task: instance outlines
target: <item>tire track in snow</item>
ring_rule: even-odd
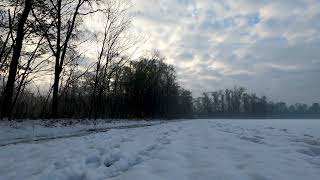
[[[94,129],[89,129],[78,131],[80,132],[65,135],[57,136],[49,136],[51,137],[45,136],[35,136],[35,138],[31,139],[23,139],[21,138],[15,139],[11,142],[0,144],[0,147],[4,147],[5,146],[21,144],[36,143],[40,143],[47,142],[52,140],[69,138],[74,137],[79,137],[86,136],[92,134],[104,132],[106,132],[112,129],[121,129],[140,128],[145,127],[158,125],[166,123],[169,123],[167,122],[159,122],[161,123],[153,124],[148,124],[132,125],[128,125],[115,127],[111,127]]]

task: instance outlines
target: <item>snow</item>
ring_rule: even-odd
[[[153,125],[163,123],[163,121],[149,121],[141,120],[137,121],[131,120],[132,121],[124,120],[117,120],[99,119],[94,121],[86,120],[73,120],[62,119],[56,121],[58,122],[51,123],[50,120],[28,120],[20,122],[10,121],[0,121],[0,147],[4,145],[25,142],[41,140],[46,140],[52,138],[59,138],[69,136],[77,136],[90,134],[91,132],[98,131],[106,131],[113,128],[140,127],[139,126]]]
[[[189,180],[194,179],[251,180],[264,180],[271,179],[288,180],[303,179],[314,180],[319,179],[320,173],[320,120],[189,120],[185,121],[158,124],[153,126],[124,129],[112,129],[106,132],[94,133],[79,137],[74,137],[55,139],[48,141],[8,145],[0,147],[0,179],[6,180],[11,179],[61,180],[146,179],[155,180],[170,179],[174,180],[179,179]]]

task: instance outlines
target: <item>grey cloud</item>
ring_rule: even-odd
[[[193,1],[189,0],[162,0],[156,1],[138,0],[139,7],[137,11],[141,12],[134,20],[139,21],[146,27],[153,26],[146,31],[151,37],[145,48],[154,49],[160,49],[172,64],[176,67],[179,80],[186,88],[190,88],[196,95],[206,91],[241,85],[260,94],[268,96],[272,99],[277,99],[290,102],[305,102],[320,101],[318,93],[320,89],[320,83],[316,83],[320,74],[320,25],[318,21],[320,14],[320,6],[318,0],[257,0],[220,0],[216,1],[206,0]]]

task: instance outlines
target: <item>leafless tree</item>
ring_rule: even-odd
[[[18,69],[19,59],[20,59],[23,42],[25,34],[25,25],[33,4],[33,0],[25,0],[23,11],[19,18],[16,32],[15,41],[13,45],[12,50],[13,51],[11,60],[10,65],[9,73],[7,81],[4,92],[4,96],[2,106],[2,116],[6,117],[10,117],[11,115],[12,107],[12,103],[14,90],[14,86]]]
[[[52,97],[52,107],[51,109],[52,117],[57,117],[58,106],[59,100],[59,87],[61,83],[61,76],[65,66],[66,60],[68,53],[72,49],[71,45],[72,41],[76,39],[77,32],[75,32],[81,21],[81,15],[85,15],[96,12],[90,8],[92,1],[86,0],[49,0],[45,5],[45,7],[48,12],[44,13],[42,9],[33,9],[32,11],[33,15],[46,39],[50,50],[54,57],[54,75]]]
[[[95,68],[93,74],[94,74],[91,103],[90,114],[96,118],[98,113],[98,107],[102,104],[106,105],[100,101],[103,95],[108,95],[110,92],[110,85],[111,81],[117,81],[113,77],[117,75],[118,70],[125,65],[126,62],[130,59],[129,55],[124,57],[124,52],[126,52],[130,49],[134,49],[139,43],[136,38],[134,41],[130,35],[131,35],[128,31],[131,25],[131,18],[128,14],[130,6],[131,5],[121,0],[114,0],[104,3],[103,10],[91,17],[98,19],[100,25],[99,28],[95,29],[93,33],[96,40],[97,48],[97,59],[95,63]]]

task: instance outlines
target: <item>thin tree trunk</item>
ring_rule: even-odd
[[[58,105],[59,101],[59,91],[60,75],[63,69],[63,66],[68,46],[68,43],[70,39],[75,26],[76,18],[78,14],[79,9],[83,4],[84,0],[78,0],[78,3],[76,7],[67,31],[66,37],[61,46],[61,32],[62,24],[61,19],[62,13],[61,15],[62,0],[58,0],[57,9],[57,16],[58,20],[57,25],[57,47],[56,54],[55,71],[53,88],[52,109],[52,116],[53,118],[57,118]]]

